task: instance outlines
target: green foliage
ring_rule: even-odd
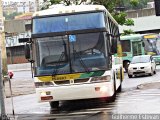
[[[134,22],[133,19],[128,18],[127,20],[126,18],[124,25],[129,26],[134,26]]]
[[[51,4],[51,5],[55,4],[59,4],[62,3],[66,6],[72,5],[73,4],[78,5],[82,3],[88,1],[86,0],[47,0],[52,3]],[[50,6],[46,7],[47,8]],[[44,0],[44,1],[45,1],[46,0]]]
[[[130,4],[135,7],[138,6],[139,2],[139,0],[130,0]]]
[[[126,20],[126,13],[122,12],[118,13],[115,13],[113,16],[116,21],[121,25],[125,25],[124,24]]]
[[[123,33],[121,34],[122,36],[131,34],[135,34],[135,32],[133,30],[129,29],[127,30],[123,30]]]
[[[4,18],[5,16],[5,20],[11,20],[15,18],[15,16],[23,14],[21,13],[15,12],[8,14],[7,15],[4,11],[3,13]]]
[[[146,7],[147,6],[147,2],[154,1],[152,0],[122,0],[125,1],[124,4],[124,5],[127,10],[136,9],[141,9]]]
[[[58,4],[63,0],[50,0],[51,4]]]

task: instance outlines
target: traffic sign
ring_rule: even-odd
[[[69,35],[69,41],[71,42],[75,42],[76,40],[76,36],[74,35]]]

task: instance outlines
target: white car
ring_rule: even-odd
[[[128,72],[128,77],[130,78],[137,75],[149,75],[153,76],[151,75],[156,74],[156,64],[152,56],[150,55],[141,55],[139,56],[134,56],[130,64],[129,63]]]

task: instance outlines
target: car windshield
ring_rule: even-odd
[[[137,56],[133,57],[131,64],[132,62],[132,64],[139,63],[146,63],[150,61],[150,57],[148,56]]]

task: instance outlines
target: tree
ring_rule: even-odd
[[[3,14],[5,18],[5,20],[10,20],[14,19],[15,16],[23,14],[21,13],[15,12],[8,14],[7,15],[4,11]]]
[[[42,11],[44,9],[50,8],[48,7],[55,4],[62,4],[66,6],[73,5],[71,4],[79,5],[86,2],[88,0],[44,0],[44,3],[42,7],[41,6]]]

